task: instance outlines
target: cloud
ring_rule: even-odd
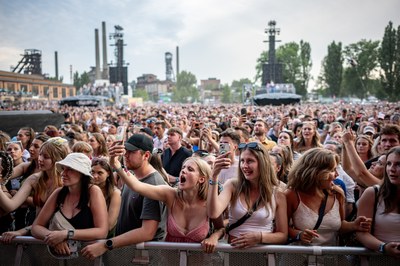
[[[69,81],[70,64],[75,72],[88,71],[95,63],[94,40],[94,28],[101,29],[101,21],[107,21],[107,34],[114,32],[114,25],[121,25],[124,29],[124,60],[129,63],[129,81],[134,80],[143,73],[154,73],[161,79],[165,79],[165,68],[164,53],[168,51],[173,53],[175,69],[175,47],[180,46],[180,70],[186,70],[195,74],[198,80],[215,77],[226,83],[243,78],[254,78],[256,61],[261,52],[268,49],[268,43],[263,42],[268,38],[264,31],[269,20],[276,20],[281,31],[278,46],[288,42],[304,40],[311,44],[313,64],[312,72],[315,78],[319,73],[320,64],[327,51],[327,47],[333,40],[342,42],[344,46],[362,39],[381,40],[385,27],[391,19],[396,27],[400,22],[399,12],[400,2],[396,0],[387,0],[377,3],[373,0],[302,1],[290,0],[273,1],[269,0],[214,0],[192,1],[168,0],[124,0],[112,1],[108,0],[86,1],[77,0],[53,1],[25,1],[21,0],[7,1],[2,0],[0,11],[0,50],[0,69],[9,70],[9,65],[16,65],[25,49],[37,49],[42,50],[43,71],[54,76],[54,50],[59,52],[59,71],[65,81]],[[113,46],[108,46],[108,60],[115,62]],[[113,44],[113,40],[107,39],[108,45]]]

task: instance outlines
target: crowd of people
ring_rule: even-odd
[[[98,240],[80,249],[82,256],[94,259],[109,250],[147,241],[187,242],[200,243],[205,253],[213,253],[219,242],[227,242],[236,248],[243,249],[265,244],[313,245],[322,246],[351,245],[349,234],[355,235],[358,243],[374,251],[400,259],[400,108],[398,104],[382,103],[364,106],[338,103],[331,105],[312,105],[267,107],[231,105],[210,106],[196,105],[165,105],[134,107],[83,108],[62,106],[52,111],[64,113],[65,121],[61,126],[48,125],[40,132],[35,132],[27,120],[16,136],[9,136],[5,131],[0,131],[0,218],[1,242],[11,243],[14,237],[30,235],[42,240],[59,256],[67,256],[74,252],[74,241]]]

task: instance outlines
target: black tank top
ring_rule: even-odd
[[[76,229],[83,229],[92,228],[94,227],[93,216],[91,211],[89,207],[87,205],[79,211],[77,214],[70,219],[66,217],[65,216],[62,212],[60,209],[60,211],[61,213],[68,222]]]

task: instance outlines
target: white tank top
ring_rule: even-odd
[[[239,237],[241,233],[257,231],[269,232],[273,232],[274,228],[274,221],[275,217],[276,207],[275,190],[272,195],[272,199],[271,203],[266,207],[268,208],[262,207],[257,210],[241,225],[231,230],[228,234],[234,237]],[[234,223],[246,214],[248,210],[244,206],[240,200],[240,196],[236,202],[236,204],[230,206],[229,211],[229,225]]]
[[[391,242],[396,242],[400,240],[400,214],[392,212],[384,214],[385,204],[383,200],[379,201],[375,215],[375,227],[374,236],[378,239],[386,243]]]
[[[339,202],[335,196],[333,208],[327,212],[324,216],[322,222],[316,232],[321,236],[318,238],[314,238],[311,245],[337,246],[337,235],[339,230],[341,226],[341,219],[339,209]],[[302,202],[299,194],[298,193],[299,204],[295,212],[293,213],[292,218],[294,227],[300,230],[308,229],[312,230],[316,224],[319,216],[316,212],[312,210]],[[295,242],[299,244],[302,242]]]

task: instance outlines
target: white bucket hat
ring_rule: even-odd
[[[87,156],[82,153],[70,153],[62,160],[56,163],[57,170],[61,172],[62,171],[62,167],[68,167],[85,175],[88,176],[92,177],[91,172],[91,161]]]

